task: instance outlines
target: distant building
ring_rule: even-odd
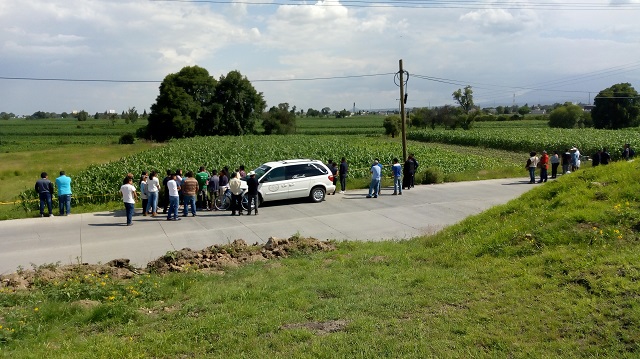
[[[591,112],[594,107],[595,109],[595,105],[582,105],[583,111],[586,112]]]

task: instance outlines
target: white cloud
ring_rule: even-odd
[[[537,16],[533,11],[527,10],[518,11],[514,13],[503,9],[484,9],[466,13],[459,18],[463,22],[468,22],[476,26],[483,31],[491,33],[508,33],[512,34],[533,28],[539,23]]]
[[[294,5],[265,5],[263,0],[244,1],[228,4],[123,0],[0,0],[0,76],[23,77],[103,78],[137,80],[159,80],[187,65],[201,65],[216,77],[236,69],[251,79],[294,79],[397,72],[399,58],[411,74],[432,76],[475,84],[474,96],[485,101],[512,101],[513,89],[495,90],[496,85],[519,86],[551,80],[555,78],[585,74],[640,58],[640,29],[637,25],[637,11],[620,10],[582,11],[563,10],[545,11],[501,8],[490,3],[482,10],[348,7],[336,0],[298,2]],[[0,85],[0,111],[32,113],[38,110],[57,111],[84,108],[90,112],[102,111],[106,108],[148,108],[157,95],[157,85],[47,83],[14,81],[8,86]],[[286,82],[255,82],[256,89],[264,92],[270,106],[282,102],[306,108],[350,108],[354,101],[363,107],[396,107],[397,88],[390,77]],[[408,89],[411,106],[451,103],[451,93],[462,86],[424,80],[411,76]],[[572,82],[581,89],[598,90],[617,82],[640,82],[639,66],[613,73],[611,77],[589,82]],[[539,93],[537,100],[555,102],[560,93]],[[612,2],[611,9],[639,2],[635,0]]]

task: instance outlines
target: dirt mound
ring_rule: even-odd
[[[136,268],[131,265],[129,259],[115,259],[105,264],[45,265],[29,270],[23,270],[7,275],[0,275],[0,288],[28,289],[35,283],[47,283],[60,282],[66,279],[81,276],[108,276],[115,279],[128,279],[140,274],[153,273],[164,274],[170,272],[204,271],[211,272],[222,272],[226,269],[257,261],[265,261],[285,257],[297,253],[310,253],[316,251],[328,251],[335,250],[335,245],[331,242],[295,236],[287,239],[269,238],[266,244],[259,246],[257,243],[249,247],[243,239],[234,240],[230,245],[214,245],[199,251],[195,251],[187,248],[177,251],[172,251],[157,259],[147,264],[146,268]]]

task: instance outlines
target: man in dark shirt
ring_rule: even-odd
[[[600,164],[604,165],[608,165],[610,161],[611,157],[606,148],[603,148],[600,158]]]
[[[39,194],[40,206],[39,205],[40,212],[40,216],[44,218],[44,206],[46,202],[49,215],[49,217],[53,217],[52,210],[52,199],[53,187],[52,183],[48,178],[47,172],[41,172],[41,178],[35,183],[35,191]]]
[[[346,180],[348,172],[348,165],[346,161],[345,157],[342,157],[339,169],[339,175],[340,179],[341,191],[338,193],[344,194],[346,190]]]
[[[247,192],[248,200],[248,215],[252,214],[251,213],[252,203],[254,204],[254,211],[255,215],[258,215],[258,204],[259,206],[258,197],[258,186],[259,184],[254,171],[251,171],[247,180],[247,184],[248,188]]]

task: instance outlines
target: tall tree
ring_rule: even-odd
[[[149,115],[146,136],[154,140],[163,141],[173,138],[189,137],[195,135],[196,123],[201,122],[202,113],[210,113],[212,96],[216,86],[216,80],[210,76],[207,70],[198,66],[191,66],[182,68],[178,73],[167,75],[161,84],[159,94],[155,102],[151,107],[151,111]]]
[[[471,86],[467,85],[464,89],[465,90],[459,89],[452,94],[454,100],[458,103],[465,114],[468,114],[474,107],[473,96],[473,92]]]
[[[231,71],[225,76],[221,76],[217,85],[212,99],[213,101],[210,114],[201,119],[207,129],[211,129],[215,132],[205,134],[228,135],[239,135],[255,133],[256,129],[255,127],[257,122],[261,117],[266,105],[262,93],[256,91],[248,79],[241,75],[240,71]]]
[[[595,128],[604,129],[616,129],[630,127],[637,127],[640,123],[640,98],[637,91],[632,87],[630,83],[620,83],[603,90],[595,97],[594,102],[595,107],[591,110],[591,117]]]

